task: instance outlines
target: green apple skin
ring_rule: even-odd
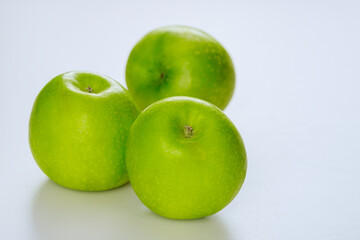
[[[126,67],[126,82],[129,90],[140,109],[143,109],[152,103],[161,99],[173,96],[187,96],[199,98],[214,104],[221,109],[225,109],[232,97],[235,85],[235,70],[231,59],[229,55],[219,42],[205,32],[191,27],[179,26],[169,26],[154,30],[142,38],[136,45],[131,52]]]
[[[226,115],[215,106],[202,100],[188,97],[173,97],[155,102],[144,110],[135,121],[130,131],[126,149],[126,162],[130,181],[135,192],[144,205],[154,212],[166,218],[179,219],[194,219],[211,215],[219,211],[229,204],[239,191],[245,179],[247,164],[246,151],[241,137],[236,128]]]
[[[65,73],[54,78],[41,90],[34,103],[29,122],[29,142],[33,157],[43,172],[56,183],[68,188],[86,191],[97,191],[106,190],[118,187],[128,182],[125,159],[125,148],[128,134],[131,126],[139,113],[128,91],[115,81],[108,77],[88,72],[74,71]]]

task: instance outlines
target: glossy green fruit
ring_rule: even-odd
[[[125,147],[128,134],[131,126],[139,113],[128,92],[120,84],[108,77],[87,72],[74,72],[63,73],[51,80],[41,91],[37,97],[32,110],[29,126],[29,142],[35,160],[43,172],[56,183],[69,188],[88,191],[100,191],[115,188],[128,182],[125,160]]]
[[[225,109],[233,94],[235,83],[235,73],[232,61],[228,53],[213,37],[202,31],[194,28],[181,26],[170,26],[157,29],[149,33],[139,41],[132,51],[129,57],[126,68],[126,80],[129,91],[133,96],[139,108],[143,109],[155,101],[172,96],[189,96],[199,98],[205,100],[214,104],[220,108]]]
[[[156,213],[167,218],[180,219],[192,219],[199,218],[213,214],[219,211],[229,204],[239,191],[244,181],[247,167],[246,153],[242,139],[234,125],[221,110],[209,103],[198,99],[186,97],[174,97],[155,102],[141,113],[134,123],[130,131],[126,149],[126,162],[130,181],[135,192],[144,205]]]

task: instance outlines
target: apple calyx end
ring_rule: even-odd
[[[193,135],[193,128],[190,126],[184,126],[184,130],[185,138],[191,138]]]
[[[89,86],[86,88],[84,89],[86,90],[90,93],[94,92],[93,91],[93,89]]]

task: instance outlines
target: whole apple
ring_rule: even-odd
[[[31,114],[29,126],[29,137],[30,147],[35,160],[43,172],[56,183],[69,188],[88,191],[97,191],[106,190],[118,187],[128,182],[125,160],[125,146],[130,128],[139,113],[128,92],[120,84],[108,77],[88,72],[72,71],[58,76],[51,80],[41,91],[35,101]]]
[[[224,110],[232,97],[235,85],[235,73],[232,61],[227,51],[223,48],[221,44],[208,34],[202,31],[191,27],[179,26],[169,26],[157,29],[149,33],[138,42],[131,52],[126,67],[126,82],[129,90],[139,108],[143,109],[152,103],[161,99],[173,96],[189,96],[199,98],[214,104]]]
[[[144,205],[156,213],[167,218],[180,219],[192,219],[199,218],[213,214],[219,211],[229,204],[239,191],[245,179],[247,164],[245,148],[241,137],[236,128],[226,115],[219,109],[213,105],[202,100],[188,97],[173,97],[156,102],[143,111],[135,121],[130,131],[126,149],[126,161],[129,178],[135,192]]]

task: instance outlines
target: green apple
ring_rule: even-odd
[[[126,161],[129,178],[135,192],[144,205],[156,213],[167,218],[180,219],[192,219],[199,218],[213,214],[219,211],[229,204],[239,191],[245,179],[247,164],[245,148],[241,137],[236,128],[226,115],[217,107],[202,100],[188,97],[171,97],[154,103],[144,110],[135,121],[130,131],[126,149]]]
[[[88,72],[73,71],[65,73],[54,78],[42,89],[35,101],[31,114],[29,125],[29,137],[30,147],[35,160],[43,172],[56,183],[69,188],[87,191],[97,191],[106,190],[118,187],[128,182],[125,160],[125,146],[130,128],[139,113],[128,91],[115,81],[108,77]]]
[[[191,27],[179,26],[169,26],[157,29],[149,33],[138,42],[131,52],[126,67],[126,81],[128,88],[139,108],[143,109],[152,103],[161,99],[173,96],[187,96],[199,98],[214,104],[221,109],[225,109],[232,97],[235,85],[235,73],[232,61],[228,53],[221,44],[208,34],[202,31]]]

